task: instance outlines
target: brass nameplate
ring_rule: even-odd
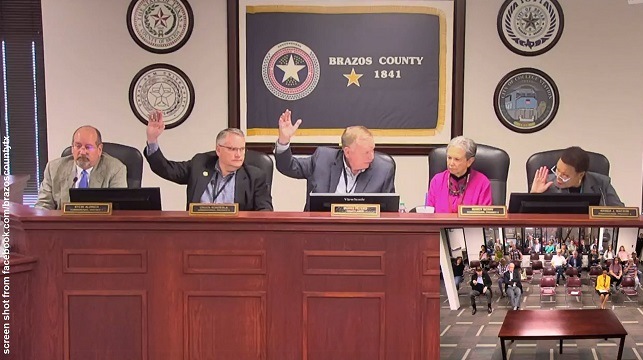
[[[607,218],[630,219],[639,219],[639,209],[636,207],[621,207],[599,206],[590,206],[589,214],[591,219],[603,219]]]
[[[478,206],[460,205],[458,209],[458,215],[464,217],[486,217],[490,216],[497,217],[507,217],[507,211],[506,206]]]
[[[64,203],[62,208],[63,214],[70,215],[112,215],[112,203],[80,203],[76,202],[74,203]]]
[[[189,207],[189,215],[203,215],[226,216],[233,216],[238,215],[238,203],[231,204],[227,204],[201,203],[191,203]]]
[[[331,216],[338,216],[361,217],[380,217],[380,204],[331,204]]]

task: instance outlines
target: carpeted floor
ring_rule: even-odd
[[[490,316],[487,312],[486,299],[479,299],[477,309],[477,315],[472,315],[469,295],[470,287],[462,286],[459,291],[461,308],[454,311],[449,309],[446,293],[442,283],[441,296],[442,303],[440,328],[441,350],[441,359],[449,360],[502,359],[501,348],[498,333],[507,311],[511,311],[506,297],[499,300],[497,285],[494,278],[494,295],[492,306],[494,311]],[[518,341],[508,345],[508,359],[520,360],[525,359],[578,359],[582,360],[603,359],[616,360],[618,352],[618,338],[606,340],[565,340],[562,355],[558,353],[558,341],[553,340],[543,341]],[[641,306],[643,299],[631,298],[621,294],[608,303],[614,312],[621,321],[628,333],[623,354],[623,359],[643,360],[643,310]],[[565,300],[565,289],[563,285],[557,287],[555,302],[541,304],[539,296],[539,287],[535,278],[532,284],[524,284],[525,291],[521,309],[547,309],[552,311],[568,308],[572,309],[597,308],[598,300],[589,286],[587,279],[584,279],[582,302],[576,299]],[[639,297],[643,297],[643,291],[639,290]]]

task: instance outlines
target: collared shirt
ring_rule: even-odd
[[[215,166],[215,171],[204,192],[200,200],[203,203],[225,203],[230,204],[235,202],[234,198],[236,183],[236,171],[229,173],[225,178],[222,174],[218,160]]]
[[[360,170],[357,174],[353,174],[351,169],[347,163],[345,158],[343,158],[344,169],[337,186],[335,193],[345,194],[348,193],[354,193],[355,188],[358,177],[361,173],[365,171],[365,169]]]
[[[551,262],[552,266],[557,267],[561,266],[565,263],[565,259],[563,256],[559,255],[554,255],[552,258]]]
[[[77,179],[75,183],[74,184],[74,188],[78,188],[81,180],[82,174],[83,169],[76,165],[75,168],[75,178]],[[89,185],[90,178],[93,167],[85,170],[87,174],[87,184]]]
[[[345,158],[343,159],[344,168],[337,186],[334,193],[346,194],[347,193],[354,193],[354,191],[359,174],[365,171],[365,169],[359,171],[355,176],[352,171],[348,165]],[[280,154],[284,152],[289,148],[289,144],[283,145],[277,141],[275,144],[275,153]]]

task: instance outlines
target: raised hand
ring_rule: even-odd
[[[158,138],[164,130],[165,126],[163,119],[163,115],[161,111],[157,110],[149,114],[148,119],[148,123],[146,131],[147,137],[147,143],[156,143]]]
[[[532,184],[530,192],[533,193],[542,193],[546,191],[553,183],[553,181],[547,181],[549,170],[545,165],[537,170]]]
[[[279,127],[279,133],[278,142],[283,145],[289,144],[292,137],[295,133],[301,124],[303,120],[299,119],[293,124],[291,118],[291,110],[287,110],[281,114],[278,125]]]

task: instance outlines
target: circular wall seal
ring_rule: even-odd
[[[148,51],[161,54],[175,51],[182,47],[188,40],[192,32],[194,23],[194,18],[192,10],[187,0],[133,0],[128,7],[127,16],[127,25],[130,35],[137,44]]]
[[[563,33],[564,19],[562,9],[557,0],[506,0],[501,7],[497,19],[497,30],[502,41],[512,52],[526,56],[532,56],[539,55],[548,51],[557,43]]]
[[[152,111],[159,110],[163,112],[163,119],[167,129],[176,127],[186,120],[192,111],[195,97],[193,85],[185,73],[179,69],[169,64],[152,64],[139,71],[131,82],[129,89],[129,100],[131,109],[139,120],[146,125],[148,116]]]
[[[497,86],[494,93],[494,110],[501,123],[506,127],[516,132],[523,133],[530,133],[538,131],[546,127],[553,119],[557,112],[559,104],[559,95],[557,87],[551,78],[542,71],[531,68],[519,68],[504,76]]]
[[[320,77],[320,67],[319,62],[314,52],[308,47],[301,43],[293,41],[287,41],[279,44],[270,49],[264,58],[262,65],[262,76],[266,86],[272,94],[281,99],[291,101],[298,100],[305,97],[311,93],[316,87]]]

